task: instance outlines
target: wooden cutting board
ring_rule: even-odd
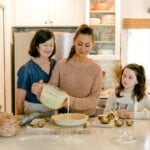
[[[30,135],[38,134],[36,135],[43,134],[41,135],[46,134],[90,134],[92,130],[90,122],[86,122],[86,124],[81,126],[69,127],[65,127],[56,125],[51,119],[48,121],[46,121],[44,122],[43,119],[37,119],[33,120],[30,124],[31,125],[26,126],[24,130],[24,134],[32,134]],[[40,122],[43,122],[44,123],[43,127],[41,124],[43,124]],[[39,127],[38,125],[39,123]]]

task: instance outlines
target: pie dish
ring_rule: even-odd
[[[54,115],[51,117],[53,121],[57,124],[56,125],[69,127],[70,126],[80,126],[85,124],[89,117],[87,115],[78,113],[67,113],[63,114],[58,114]]]

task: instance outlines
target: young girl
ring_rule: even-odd
[[[120,83],[118,87],[116,87],[115,91],[113,91],[110,93],[108,101],[107,101],[104,113],[111,111],[116,111],[119,117],[122,118],[126,119],[127,118],[146,119],[149,117],[150,112],[147,111],[150,110],[150,98],[146,93],[146,84],[145,72],[143,66],[136,64],[129,64],[123,68],[121,76]]]
[[[102,81],[102,72],[101,67],[88,57],[88,55],[93,46],[94,42],[94,38],[93,29],[87,25],[83,24],[76,31],[73,41],[73,45],[72,47],[68,58],[60,60],[56,65],[53,71],[52,76],[48,84],[52,85],[57,86],[66,91],[69,95],[70,104],[69,108],[70,112],[73,112],[84,113],[90,116],[91,116],[95,115],[96,111],[96,107],[98,103],[99,99]],[[39,94],[43,86],[39,83],[34,83],[32,87],[32,92],[36,94],[39,98],[38,92]],[[67,107],[67,101],[64,105],[64,107]]]
[[[39,100],[37,100],[37,98],[31,91],[31,87],[34,82],[37,82],[42,79],[46,84],[49,80],[51,76],[51,74],[56,62],[52,57],[55,53],[55,40],[54,35],[51,31],[44,29],[42,29],[37,31],[31,42],[29,52],[31,58],[27,63],[20,67],[20,68],[17,75],[18,75],[17,87],[16,94],[16,113],[19,114],[29,113],[36,112],[50,112],[50,110],[41,104]]]

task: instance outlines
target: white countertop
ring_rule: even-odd
[[[117,127],[108,128],[96,127],[92,127],[92,132],[89,134],[77,134],[73,135],[69,134],[63,134],[55,135],[57,134],[45,135],[27,135],[21,134],[14,137],[10,137],[8,138],[4,137],[0,137],[0,149],[3,150],[55,150],[150,150],[150,121],[146,120],[135,120],[134,126],[132,127],[127,127],[133,130],[136,141],[131,143],[116,143],[114,142],[112,137],[117,133],[118,133],[121,128]]]

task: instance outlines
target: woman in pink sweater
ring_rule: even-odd
[[[96,113],[96,106],[97,106],[100,94],[102,82],[102,72],[101,67],[92,60],[93,59],[88,58],[88,55],[93,46],[94,42],[94,38],[93,29],[87,25],[83,24],[77,29],[73,40],[73,45],[69,54],[68,58],[58,61],[53,70],[51,78],[48,84],[52,85],[57,86],[64,90],[68,93],[70,102],[69,109],[71,113],[75,112],[87,114],[87,115],[92,116]],[[34,83],[32,87],[32,92],[39,97],[39,94],[41,90],[42,86],[43,85],[39,82],[40,83]],[[67,102],[62,106],[67,107]]]

